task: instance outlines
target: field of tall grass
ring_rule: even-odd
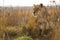
[[[43,35],[41,35],[41,31],[38,26],[39,24],[37,25],[36,20],[38,19],[36,17],[34,17],[32,13],[33,13],[33,8],[32,7],[5,7],[3,8],[3,7],[0,7],[0,40],[60,40],[60,6],[57,6],[57,7],[47,7],[47,9],[48,11],[47,12],[50,14],[50,17],[48,17],[48,20],[51,20],[51,22],[50,23],[51,25],[48,25],[48,26],[51,26],[53,29],[50,30],[46,30],[45,33]],[[52,21],[54,21],[54,23],[52,23]],[[37,25],[37,26],[36,25]],[[46,34],[46,35],[45,35]]]

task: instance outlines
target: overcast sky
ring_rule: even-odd
[[[43,3],[45,5],[51,4],[48,2],[51,0],[4,0],[4,3],[3,3],[3,0],[0,0],[0,6],[3,6],[3,5],[4,4],[4,6],[28,6],[33,6],[33,4],[38,4]],[[60,0],[56,0],[57,5],[59,5],[60,4]]]

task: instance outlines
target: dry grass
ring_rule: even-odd
[[[7,10],[7,12],[5,11],[5,14],[3,13],[3,11],[2,11],[3,9],[0,9],[1,11],[0,11],[0,38],[1,38],[3,39],[6,40],[6,38],[7,38],[7,40],[11,40],[9,38],[11,38],[13,34],[13,36],[18,36],[15,38],[19,37],[23,35],[27,34],[28,36],[31,36],[33,38],[35,37],[35,38],[41,38],[41,34],[40,33],[41,33],[40,30],[38,26],[36,26],[36,20],[38,19],[32,15],[32,12],[33,12],[32,9],[20,9],[19,11],[18,9],[13,9],[13,11],[12,11],[9,9],[10,10],[4,9]],[[54,26],[53,28],[55,29],[52,32],[50,40],[60,40],[60,27],[59,27],[60,26],[60,20],[59,19],[60,19],[60,9],[58,8],[54,10],[52,9],[52,10],[51,9],[48,9],[48,12],[50,14],[50,17],[48,17],[49,20],[51,20],[51,19],[54,20],[54,19],[58,19],[55,23],[56,25],[55,26],[53,24],[50,24]],[[50,37],[50,36],[45,36],[45,37]],[[57,16],[59,17],[57,18]],[[10,11],[8,12],[8,11]],[[48,33],[48,34],[50,34]],[[6,34],[8,34],[6,35]],[[7,36],[8,35],[8,37]],[[2,40],[0,39],[0,40]],[[9,37],[9,38],[8,37]],[[42,39],[41,40],[42,40]]]

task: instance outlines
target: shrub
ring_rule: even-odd
[[[14,40],[34,40],[32,38],[26,35],[19,37]]]

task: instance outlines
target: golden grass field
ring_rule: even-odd
[[[52,20],[52,19],[54,20],[55,18],[57,21],[55,22],[55,27],[54,24],[51,23],[53,25],[52,27],[53,27],[53,30],[51,31],[51,34],[50,33],[47,34],[47,36],[44,36],[44,37],[40,35],[40,30],[39,30],[39,27],[36,26],[37,23],[36,23],[37,18],[36,17],[34,17],[32,13],[33,13],[33,8],[32,7],[4,7],[4,10],[3,7],[0,7],[0,40],[60,40],[60,6],[55,7],[55,8],[53,7],[52,9],[51,7],[47,7],[48,13],[52,16],[48,17],[49,20]],[[54,27],[53,26],[54,26]],[[49,35],[48,35],[49,34]],[[50,36],[49,36],[50,35]],[[25,39],[24,39],[25,38]]]

